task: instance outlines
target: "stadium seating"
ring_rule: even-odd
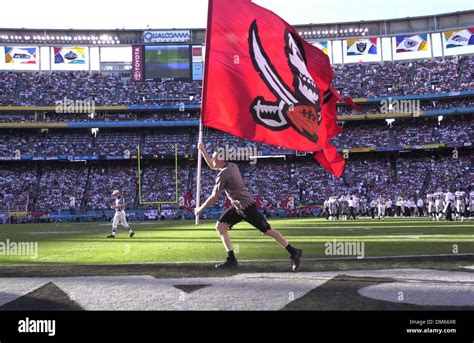
[[[101,128],[94,134],[88,129],[0,129],[0,160],[11,160],[0,165],[0,210],[25,209],[47,213],[95,211],[100,212],[110,209],[110,194],[113,189],[121,189],[131,209],[149,209],[154,207],[139,202],[176,201],[175,185],[178,181],[178,197],[182,198],[185,192],[190,192],[195,200],[197,126],[153,128],[137,127],[132,129],[114,128]],[[327,173],[309,157],[298,157],[291,151],[260,143],[251,142],[211,129],[205,129],[204,138],[208,150],[221,146],[254,148],[262,155],[288,155],[288,159],[259,159],[256,165],[240,161],[242,174],[251,193],[260,197],[269,208],[278,206],[291,194],[297,205],[320,204],[332,195],[357,194],[367,200],[383,196],[394,199],[399,196],[415,199],[429,192],[468,189],[472,178],[472,114],[468,111],[462,115],[415,117],[387,122],[383,120],[341,121],[345,133],[334,138],[333,143],[340,149],[376,148],[387,151],[394,147],[422,147],[413,152],[350,153],[344,175],[338,180]],[[94,99],[97,105],[153,105],[200,104],[201,82],[170,81],[134,83],[107,74],[80,72],[55,72],[51,73],[2,71],[0,75],[0,106],[54,106],[57,99]],[[384,96],[431,94],[474,90],[474,55],[441,59],[340,65],[335,66],[335,86],[345,95],[368,98]],[[119,111],[99,111],[92,116],[85,114],[60,114],[48,112],[0,112],[0,123],[32,123],[111,122],[126,121],[143,122],[189,120],[199,120],[199,111],[149,111],[139,112],[123,110]],[[474,99],[468,96],[459,96],[451,98],[425,98],[420,103],[420,111],[459,110],[474,107]],[[344,105],[338,105],[338,115],[380,114],[380,102],[364,103],[359,112]],[[202,173],[202,190],[204,195],[210,194],[216,174],[205,166]],[[173,158],[157,159],[157,155],[172,155],[176,144],[179,155],[178,180],[175,175]],[[463,149],[458,157],[454,158],[451,150],[422,148],[431,143]],[[136,157],[138,144],[145,158],[142,163],[141,190],[139,187]],[[67,159],[77,156],[96,156],[94,161],[71,163]],[[65,162],[43,161],[67,155]],[[214,207],[224,206],[222,197]],[[98,160],[100,156],[112,157],[106,161]]]

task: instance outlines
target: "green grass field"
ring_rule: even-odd
[[[192,221],[164,221],[160,222],[131,223],[136,232],[136,238],[129,238],[125,230],[120,229],[115,240],[105,239],[110,231],[110,223],[33,224],[0,225],[0,242],[38,242],[38,255],[35,259],[30,256],[6,255],[0,253],[0,264],[121,264],[216,261],[225,258],[225,252],[214,228],[214,221],[205,221],[197,228]],[[459,254],[474,253],[474,222],[432,222],[426,219],[413,219],[364,220],[329,222],[323,219],[290,219],[270,220],[272,226],[279,229],[293,245],[304,248],[304,258],[335,258],[325,255],[325,243],[333,241],[365,241],[365,257],[404,255],[453,254],[453,246],[457,246]],[[287,258],[286,250],[280,248],[269,238],[262,235],[246,223],[240,223],[231,232],[238,259],[242,261],[249,260],[278,260]]]

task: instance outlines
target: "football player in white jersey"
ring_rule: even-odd
[[[416,204],[418,215],[419,217],[423,217],[424,215],[424,202],[422,198],[420,197],[419,197]]]
[[[378,217],[378,219],[380,219],[384,220],[385,218],[385,214],[386,206],[385,200],[384,198],[380,196],[377,201]]]
[[[445,194],[444,209],[443,211],[445,215],[446,220],[448,221],[452,221],[453,219],[453,210],[455,202],[455,196],[449,189]]]
[[[329,215],[330,213],[329,220],[335,221],[334,220],[339,220],[339,208],[338,197],[336,196],[331,196],[329,199]]]
[[[393,204],[392,200],[389,198],[388,200],[387,198],[386,205],[386,213],[388,217],[393,217],[393,211],[392,213],[393,209],[392,208]]]
[[[474,217],[474,190],[471,190],[469,194],[469,217]]]
[[[406,217],[410,217],[411,202],[409,198],[405,198],[402,202],[402,206],[403,216]]]
[[[442,216],[444,207],[444,203],[442,198],[443,194],[444,193],[437,192],[439,193],[435,193],[435,215],[437,222]]]
[[[355,204],[354,196],[352,195],[348,197],[348,209],[349,213],[348,218],[349,220],[351,217],[355,220],[356,219]]]
[[[323,204],[323,214],[327,221],[328,220],[329,220],[330,215],[329,212],[329,200],[325,200]]]
[[[456,214],[455,218],[457,219],[460,218],[462,222],[463,220],[464,222],[466,207],[466,193],[462,191],[457,191],[455,194],[455,206]]]
[[[113,218],[112,225],[112,231],[111,235],[107,236],[107,238],[115,238],[117,227],[119,223],[126,229],[127,229],[129,233],[129,237],[134,237],[135,233],[127,222],[126,218],[125,209],[125,203],[124,199],[118,190],[114,190],[111,196],[115,199],[113,204],[110,208],[115,209],[115,214]]]
[[[403,212],[403,198],[400,196],[398,196],[396,202],[396,216],[398,217],[402,216]]]
[[[346,196],[344,195],[343,195],[339,198],[340,210],[340,214],[341,220],[347,220],[348,214],[348,201]]]

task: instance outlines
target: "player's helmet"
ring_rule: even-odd
[[[112,196],[116,196],[114,195],[119,194],[119,190],[115,190],[112,192]]]

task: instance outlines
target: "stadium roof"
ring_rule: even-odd
[[[313,23],[293,25],[306,39],[325,40],[344,39],[353,37],[372,36],[391,36],[402,34],[438,32],[447,30],[474,27],[474,10],[442,14],[381,20],[344,22],[317,24]],[[25,28],[19,29],[5,28],[0,30],[0,43],[49,45],[54,44],[88,44],[92,45],[94,40],[98,42],[101,41],[100,45],[126,45],[143,43],[143,31],[151,31],[155,29],[137,30],[118,29],[114,30],[90,30],[30,29]],[[197,29],[182,29],[191,31],[191,43],[198,44],[204,43],[205,37],[205,28]],[[177,30],[174,27],[167,30]],[[108,39],[98,39],[104,36]],[[156,29],[160,31],[168,29]]]

